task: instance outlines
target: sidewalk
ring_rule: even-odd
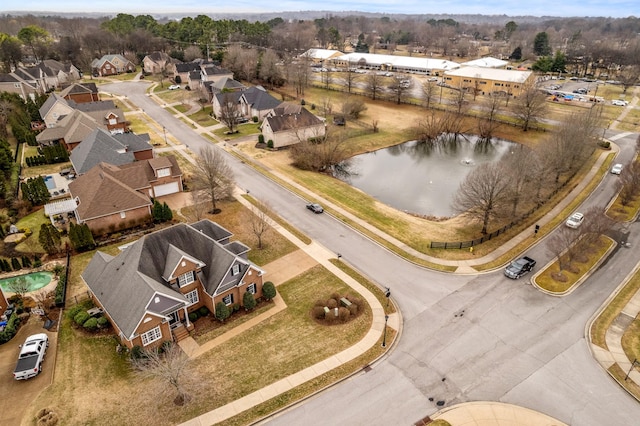
[[[377,343],[384,327],[384,309],[370,292],[334,266],[330,261],[336,255],[314,242],[307,246],[286,230],[277,225],[276,229],[295,244],[314,261],[321,264],[361,294],[372,307],[374,318],[371,329],[364,338],[353,346],[319,363],[228,404],[185,422],[183,425],[196,426],[219,423],[293,388],[359,356]],[[494,402],[471,402],[447,408],[433,415],[433,419],[443,418],[456,426],[478,426],[502,424],[535,425],[565,425],[553,418],[526,408]],[[450,266],[457,266],[456,273],[467,274],[476,274],[475,266],[490,262],[512,250],[523,241],[534,237],[534,224],[488,255],[463,261],[452,261],[435,258],[419,252],[339,207],[320,197],[274,170],[269,170],[279,179],[296,188],[299,192],[308,194],[382,239],[386,240],[413,256],[434,263]],[[606,369],[615,362],[624,370],[629,371],[632,365],[622,350],[620,340],[626,328],[640,311],[640,294],[636,294],[607,332],[606,339],[609,351],[591,345],[594,358]],[[560,202],[536,223],[542,227],[547,225],[579,195],[593,179],[611,151],[603,151],[583,180]],[[194,341],[184,344],[185,353],[195,358],[202,353],[243,332],[245,328],[238,328],[200,347]],[[389,316],[388,326],[400,331],[402,322],[398,313]],[[217,141],[221,140],[194,122],[194,132],[211,134]],[[630,371],[629,379],[640,384],[640,372]],[[254,207],[239,195],[237,199],[250,209]],[[276,303],[278,311],[287,308],[281,300]],[[630,105],[637,105],[638,99],[635,95]],[[283,276],[277,278],[272,275],[269,279],[279,281]],[[152,94],[153,98],[162,105],[161,100]],[[179,113],[180,117],[189,120],[185,114]],[[183,156],[190,157],[188,152],[182,151]],[[618,148],[612,143],[613,151],[617,152]],[[227,149],[235,150],[233,146],[226,145]],[[278,267],[273,270],[281,272],[283,268]],[[289,261],[289,265],[299,263]],[[267,316],[274,315],[268,312]]]

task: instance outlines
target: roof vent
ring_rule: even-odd
[[[154,301],[156,304],[160,303],[160,299],[157,295],[154,300]]]

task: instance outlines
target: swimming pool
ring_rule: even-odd
[[[11,287],[13,282],[17,280],[19,277],[25,277],[28,288],[28,292],[36,291],[44,287],[50,283],[54,273],[43,271],[45,272],[35,272],[10,278],[0,279],[0,287],[2,287],[3,291],[11,292],[15,292]]]
[[[48,189],[51,190],[55,189],[56,187],[54,179],[54,177],[50,175],[48,175],[43,178]]]

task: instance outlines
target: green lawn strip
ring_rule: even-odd
[[[42,175],[43,176],[51,174],[57,173],[66,168],[71,167],[71,162],[65,162],[63,163],[47,164],[38,166],[26,167],[22,168],[21,175],[26,178],[35,177]]]
[[[31,146],[24,143],[20,145],[23,152],[23,154],[21,152],[18,157],[18,158],[22,158],[19,156],[23,155],[26,160],[27,157],[37,156],[39,155],[37,146]]]
[[[631,380],[625,380],[626,374],[627,376],[627,371],[622,370],[620,366],[616,363],[612,364],[607,371],[618,381],[618,383],[622,386],[632,395],[637,399],[640,399],[640,386]]]
[[[605,349],[608,349],[606,344],[605,335],[607,330],[615,320],[622,310],[640,288],[640,270],[636,272],[623,287],[613,298],[599,315],[593,323],[590,330],[590,336],[592,343]]]
[[[640,197],[636,197],[630,202],[625,206],[623,206],[620,200],[620,196],[618,194],[614,201],[609,208],[605,214],[615,220],[621,222],[629,222],[633,220],[636,216],[640,207]]]
[[[191,109],[191,106],[187,104],[178,104],[171,107],[173,108],[177,111],[184,114],[185,113]]]
[[[26,228],[30,229],[32,231],[32,235],[26,240],[20,243],[16,247],[16,251],[25,252],[25,253],[34,251],[37,253],[45,253],[38,240],[41,224],[50,223],[50,219],[44,215],[44,208],[41,208],[36,211],[20,219],[16,224],[19,229]],[[31,240],[31,243],[27,243],[27,240]]]
[[[200,135],[204,137],[213,143],[218,143],[219,141],[219,140],[208,133],[203,133]]]
[[[560,282],[553,278],[553,274],[559,273],[559,265],[557,260],[548,266],[543,272],[536,276],[535,283],[544,290],[555,293],[561,294],[567,291],[582,279],[602,258],[615,243],[613,240],[604,236],[600,236],[599,240],[592,246],[586,246],[585,240],[579,241],[576,246],[570,249],[588,254],[584,262],[579,262],[575,260],[571,263],[571,270],[565,269],[562,273],[566,278],[566,282]]]
[[[259,123],[247,123],[236,126],[236,131],[238,132],[231,134],[225,134],[229,131],[227,127],[220,128],[213,131],[213,134],[223,139],[227,140],[227,139],[231,140],[243,137],[260,133],[259,128]],[[256,140],[257,142],[257,135]]]
[[[204,127],[208,127],[220,123],[211,117],[212,107],[208,106],[203,109],[202,108],[197,112],[188,116],[192,120],[200,125]]]

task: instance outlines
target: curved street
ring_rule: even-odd
[[[640,405],[611,379],[592,357],[585,339],[585,326],[600,306],[635,266],[638,260],[634,250],[617,249],[586,283],[564,298],[544,295],[523,280],[515,281],[505,278],[501,270],[479,275],[454,275],[428,270],[405,261],[328,215],[308,214],[301,199],[229,155],[229,164],[233,167],[237,184],[259,199],[267,201],[280,216],[383,286],[388,286],[403,316],[403,331],[393,349],[368,372],[359,374],[271,419],[270,424],[313,424],[322,419],[322,423],[371,424],[412,424],[442,408],[463,402],[484,400],[505,402],[533,409],[573,425],[632,425],[640,418]],[[124,96],[195,152],[211,143],[144,94],[149,83],[128,82],[102,85],[100,90]],[[614,195],[615,176],[607,175],[582,207],[583,211],[592,205],[604,206]],[[632,157],[637,135],[610,131],[606,135],[621,147],[616,162],[626,163]],[[551,257],[542,242],[527,252],[543,266]],[[633,223],[628,227],[632,244],[639,225]]]

